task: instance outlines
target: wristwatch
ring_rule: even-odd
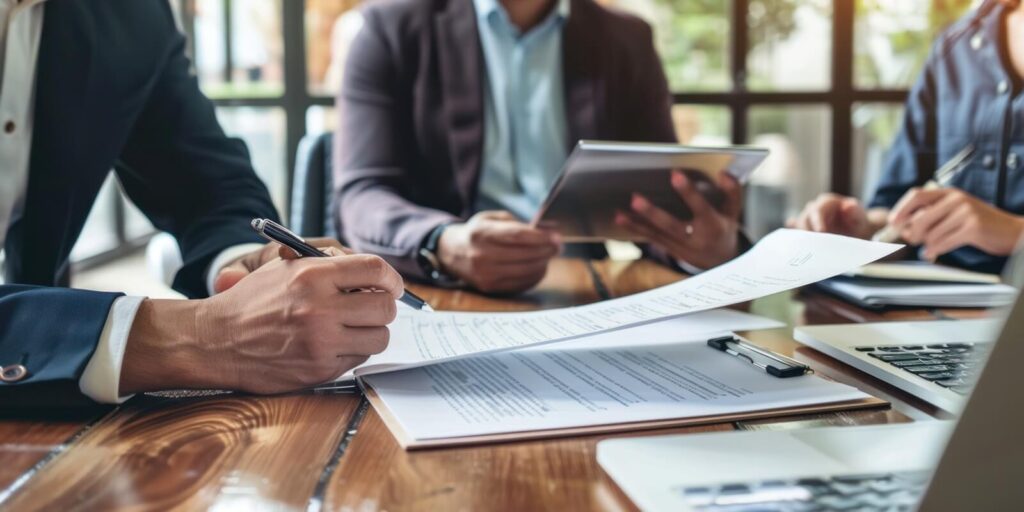
[[[442,270],[442,266],[438,252],[439,241],[443,232],[451,223],[444,223],[433,229],[424,240],[418,252],[418,261],[423,271],[433,283],[444,286],[456,286],[462,284],[460,280],[446,273]]]

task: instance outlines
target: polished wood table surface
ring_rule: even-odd
[[[137,397],[121,406],[34,416],[0,411],[0,508],[14,510],[163,510],[172,509],[354,511],[399,510],[633,510],[632,506],[602,473],[595,459],[596,442],[613,436],[593,436],[414,452],[402,451],[379,417],[359,394],[298,393],[285,396],[262,397],[210,392]],[[576,305],[634,293],[681,279],[681,275],[649,261],[631,262],[560,260],[553,263],[547,278],[536,290],[518,297],[489,298],[470,292],[410,285],[438,309],[513,311]],[[751,341],[806,361],[818,371],[890,401],[892,408],[631,433],[637,435],[907,422],[942,417],[946,414],[863,374],[794,343],[788,328],[747,334]],[[977,317],[983,312],[908,310],[884,313],[869,312],[812,291],[798,291],[757,300],[737,307],[793,325]]]

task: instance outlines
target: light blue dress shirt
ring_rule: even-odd
[[[569,15],[569,0],[559,0],[552,12],[530,31],[523,33],[511,22],[503,6],[496,0],[474,0],[486,71],[484,98],[484,150],[476,210],[507,210],[525,220],[533,217],[563,165],[567,155],[567,140],[568,136],[563,85],[563,27]]]

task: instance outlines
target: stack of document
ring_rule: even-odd
[[[820,283],[821,288],[861,306],[870,308],[901,307],[985,308],[1006,306],[1013,302],[1018,291],[1014,288],[1001,282],[998,276],[967,271],[950,267],[921,262],[899,262],[868,265],[858,270]]]
[[[342,378],[360,380],[377,411],[406,447],[473,443],[529,437],[616,430],[736,420],[767,415],[876,406],[882,403],[852,388],[811,376],[778,379],[739,359],[706,347],[708,332],[752,329],[751,319],[713,310],[815,283],[876,261],[901,247],[832,235],[779,229],[734,261],[688,279],[635,295],[577,307],[522,313],[491,313],[403,311],[392,326],[389,348]]]

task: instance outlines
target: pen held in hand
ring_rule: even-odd
[[[934,190],[947,187],[952,180],[960,171],[963,167],[964,163],[974,154],[975,149],[973,144],[969,144],[955,155],[935,172],[934,178],[922,186],[922,190]],[[901,237],[900,233],[902,226],[887,225],[873,235],[872,240],[877,242],[892,243],[896,243],[900,241]]]
[[[254,230],[269,241],[278,243],[294,251],[301,257],[327,257],[328,255],[307,243],[300,237],[281,225],[268,219],[253,219],[251,225]],[[399,300],[403,303],[417,310],[428,311],[433,311],[429,304],[419,297],[406,289]]]

